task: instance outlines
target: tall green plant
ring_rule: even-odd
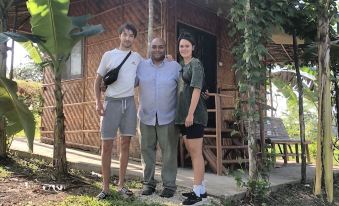
[[[67,16],[69,9],[69,0],[28,0],[26,5],[31,16],[31,22],[30,20],[33,35],[26,35],[10,33],[5,33],[5,35],[19,41],[31,41],[37,43],[40,50],[46,54],[50,60],[54,75],[54,81],[55,87],[54,91],[55,99],[55,113],[54,142],[53,164],[57,172],[59,178],[67,174],[66,154],[65,141],[65,132],[63,106],[63,97],[61,81],[61,77],[62,71],[66,68],[65,64],[70,55],[73,46],[84,37],[94,35],[102,32],[104,28],[100,25],[88,25],[87,22],[90,18],[90,16],[71,17]]]
[[[0,77],[0,116],[4,116],[6,121],[6,126],[5,128],[6,136],[9,137],[14,135],[23,129],[27,138],[28,146],[30,151],[33,151],[33,143],[35,132],[35,122],[34,117],[32,113],[23,102],[18,100],[17,91],[17,83],[11,80],[4,78]]]
[[[233,51],[236,61],[235,65],[236,71],[241,77],[239,84],[239,89],[247,98],[247,111],[242,117],[242,119],[247,119],[249,123],[247,140],[248,138],[249,162],[249,191],[254,197],[258,190],[262,182],[262,178],[265,178],[267,174],[263,173],[263,168],[260,168],[260,161],[257,149],[256,140],[256,128],[258,124],[260,112],[256,104],[261,98],[256,94],[260,94],[260,86],[264,85],[266,74],[266,66],[264,63],[264,59],[267,53],[265,46],[266,43],[272,35],[273,29],[281,24],[282,10],[287,1],[251,0],[239,0],[234,2],[231,11],[232,20],[234,24],[234,28],[232,33],[238,37],[238,46],[235,47]],[[265,160],[265,150],[261,150],[263,158]]]
[[[1,104],[0,113],[0,157],[4,159],[7,155],[8,146],[7,141],[9,137],[14,135],[17,132],[24,129],[26,134],[29,150],[32,151],[33,147],[34,131],[35,125],[34,118],[32,121],[32,114],[28,110],[28,108],[17,99],[16,92],[17,90],[16,83],[12,81],[6,79],[6,67],[7,51],[7,47],[6,43],[8,38],[0,38],[0,76],[1,80],[0,85],[0,100]],[[13,0],[2,0],[0,3],[0,33],[7,31],[8,12],[11,7],[17,3]]]

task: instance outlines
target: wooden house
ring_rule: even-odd
[[[238,149],[243,150],[241,159],[246,159],[245,155],[246,145],[233,145],[232,141],[226,138],[221,139],[221,133],[227,131],[228,125],[235,121],[233,116],[237,94],[235,73],[232,68],[233,60],[231,52],[233,41],[228,34],[228,28],[230,21],[228,17],[232,2],[231,0],[154,0],[154,14],[153,37],[163,37],[167,43],[167,53],[177,57],[177,38],[180,32],[187,31],[193,34],[197,41],[197,48],[196,55],[203,63],[205,69],[207,84],[210,92],[223,93],[225,98],[219,97],[211,98],[208,103],[210,111],[209,120],[209,126],[206,143],[211,145],[206,147],[205,155],[208,161],[216,162],[212,168],[215,172],[216,165],[220,165],[239,162],[238,157],[222,162],[228,154],[221,155],[223,149],[215,145],[230,145],[229,150]],[[71,147],[99,151],[100,147],[99,116],[95,112],[95,99],[93,91],[93,86],[98,65],[104,52],[119,46],[117,28],[126,21],[133,23],[138,29],[138,34],[134,44],[133,50],[138,52],[145,58],[147,47],[148,1],[144,0],[71,0],[70,15],[75,16],[89,14],[94,15],[90,23],[103,25],[105,32],[99,35],[85,39],[75,46],[69,61],[67,69],[63,75],[64,108],[66,131],[66,143]],[[43,108],[41,128],[41,142],[52,143],[53,139],[54,117],[54,87],[52,71],[45,69],[43,83]],[[291,60],[291,48],[282,43],[278,44],[271,42],[268,46],[270,54],[266,61],[282,62]],[[17,12],[14,8],[9,14],[9,28],[19,31],[29,32],[29,14],[23,8],[19,9],[18,23],[14,24],[14,16]],[[139,138],[133,138],[130,153],[131,157],[140,159]],[[218,130],[220,134],[214,134]],[[115,154],[117,154],[117,148],[115,148]],[[223,112],[219,108],[224,108]],[[219,160],[215,160],[218,155]]]

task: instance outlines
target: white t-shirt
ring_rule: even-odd
[[[118,78],[115,82],[108,86],[104,96],[118,98],[132,96],[134,95],[134,89],[137,66],[143,58],[136,52],[132,52],[129,57],[120,69]],[[113,50],[105,52],[102,58],[99,66],[97,72],[102,78],[110,70],[117,67],[121,63],[128,53],[130,51],[124,51],[117,49],[113,49]]]

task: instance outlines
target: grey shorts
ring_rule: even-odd
[[[101,124],[100,128],[101,134],[101,140],[107,140],[114,139],[116,136],[118,128],[121,136],[136,136],[137,116],[137,112],[135,103],[133,95],[129,97],[119,98],[105,97],[104,105],[103,106],[105,111],[104,115],[101,120]]]

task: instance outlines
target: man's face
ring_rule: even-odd
[[[124,48],[126,49],[130,49],[131,48],[135,37],[134,36],[133,32],[130,30],[124,29],[122,33],[121,33],[119,37],[120,41],[120,45]]]
[[[165,42],[159,39],[154,39],[151,44],[151,58],[154,60],[158,61],[162,61],[165,57],[165,46],[166,48]]]

